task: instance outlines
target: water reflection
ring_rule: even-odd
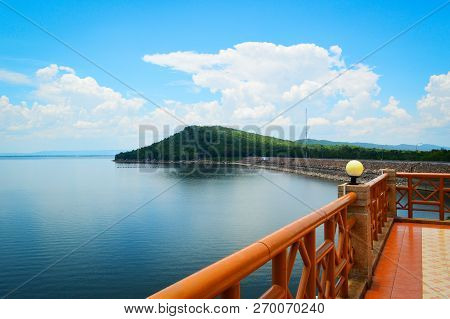
[[[0,221],[0,295],[3,295],[91,237],[101,232],[134,210],[134,213],[84,247],[14,293],[12,298],[142,298],[230,254],[336,198],[336,182],[272,171],[225,165],[145,165],[117,164],[106,158],[93,159],[68,159],[0,160]],[[270,286],[270,264],[243,281],[242,290],[245,297],[256,297]],[[275,187],[272,182],[289,191],[293,196]],[[317,236],[322,239],[320,229]]]

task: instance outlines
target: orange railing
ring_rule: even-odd
[[[382,233],[382,229],[387,221],[388,199],[388,190],[387,179],[388,175],[385,173],[365,184],[370,188],[369,192],[370,196],[369,203],[369,208],[371,223],[371,248],[373,248],[373,241],[378,241],[378,235]]]
[[[445,213],[450,213],[450,208],[448,203],[450,200],[450,174],[444,173],[414,173],[396,172],[396,178],[406,179],[406,183],[396,186],[397,195],[396,206],[398,210],[403,210],[408,212],[408,218],[414,218],[414,212],[432,212],[439,213],[439,220],[445,220]]]
[[[213,298],[219,296],[226,298],[240,298],[240,282],[268,262],[272,260],[272,286],[260,297],[265,298],[323,298],[348,297],[348,275],[353,263],[353,256],[354,252],[351,240],[350,230],[357,221],[353,218],[347,219],[347,207],[356,201],[356,194],[351,192],[260,240],[233,254],[162,290],[154,294],[148,298]],[[298,253],[300,254],[303,264],[300,280],[294,295],[289,288],[289,284]],[[324,224],[324,239],[321,245],[316,248],[316,229]]]

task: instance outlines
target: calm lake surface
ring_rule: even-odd
[[[199,172],[190,167],[161,167],[115,164],[111,158],[2,158],[0,164],[0,297],[17,298],[143,298],[245,246],[336,198],[337,192],[336,182],[272,171],[233,167],[215,167]],[[270,286],[270,263],[244,281],[242,288],[243,297],[257,297]]]

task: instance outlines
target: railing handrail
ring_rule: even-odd
[[[405,172],[396,172],[396,176],[399,177],[405,177],[403,178],[412,177],[433,178],[450,178],[450,173],[423,173]]]
[[[396,178],[406,178],[408,184],[396,186],[396,192],[397,196],[396,205],[396,210],[404,210],[408,212],[408,218],[414,218],[414,212],[428,212],[439,213],[439,219],[444,222],[445,218],[445,214],[450,212],[450,208],[447,204],[446,201],[450,194],[450,189],[446,183],[450,178],[450,173],[423,173],[401,172],[396,172]]]
[[[364,184],[369,186],[370,187],[371,187],[380,182],[388,177],[388,175],[389,174],[385,173],[379,176],[374,179],[373,179],[368,182]]]
[[[153,299],[168,298],[212,298],[217,296],[240,281],[275,257],[279,253],[335,215],[344,208],[356,201],[357,195],[353,191],[324,206],[280,229],[256,242],[221,260],[148,297]]]

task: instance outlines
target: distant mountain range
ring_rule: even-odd
[[[347,142],[337,142],[325,140],[308,139],[307,143],[311,145],[319,145],[330,146],[337,145],[335,146],[343,145],[358,146],[356,147],[371,148],[389,150],[397,150],[414,151],[418,150],[421,151],[442,150],[440,149],[450,150],[450,147],[446,147],[437,145],[429,144],[420,144],[416,145],[404,144],[395,145],[379,144],[359,142],[353,142],[355,143]],[[305,143],[305,139],[296,141],[300,143]]]
[[[116,154],[121,152],[121,150],[80,150],[78,151],[44,151],[29,153],[0,153],[0,157],[82,157],[103,156],[113,156]]]

